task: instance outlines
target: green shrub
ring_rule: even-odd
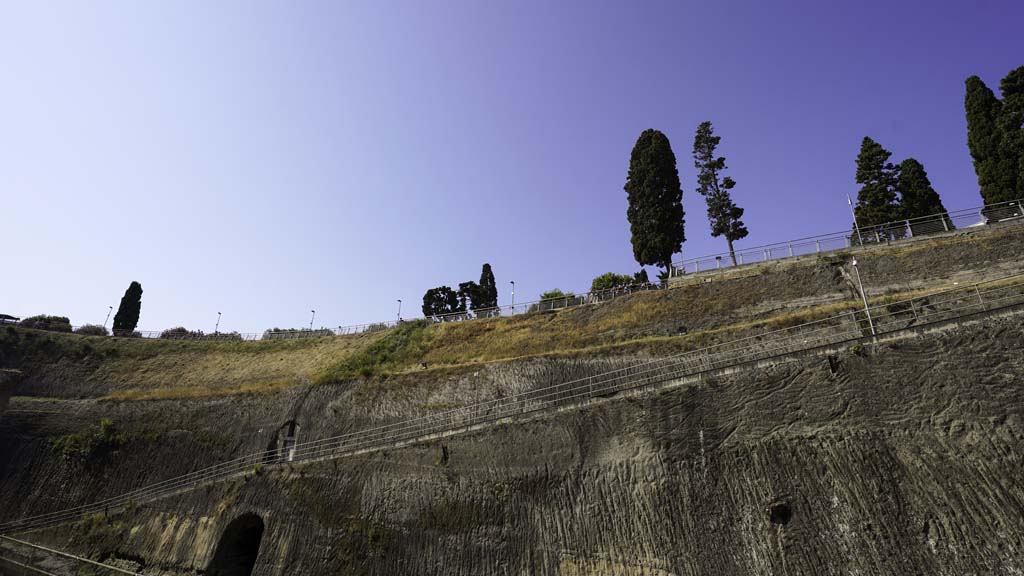
[[[96,427],[91,427],[83,431],[58,437],[51,441],[53,449],[67,458],[74,459],[92,460],[105,455],[122,445],[125,441],[124,435],[117,432],[113,420],[104,417]]]
[[[98,325],[90,325],[86,324],[74,330],[76,334],[92,336],[109,336],[109,331],[105,327]]]
[[[59,316],[37,315],[24,319],[19,324],[28,328],[60,332],[72,332],[72,327],[69,318]]]

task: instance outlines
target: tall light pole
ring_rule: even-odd
[[[403,300],[399,299],[397,301],[398,305],[398,309],[397,316],[398,321],[401,321],[401,311],[402,301]]]
[[[215,334],[217,334],[219,330],[219,323],[221,319],[221,312],[217,312],[218,316],[215,328]]]
[[[106,325],[106,324],[109,320],[110,315],[112,311],[112,306],[108,306],[108,313],[105,320],[103,324],[104,329]]]
[[[312,315],[311,317],[310,326],[310,330],[311,332],[313,328],[313,324],[315,317],[315,310],[311,310]]]
[[[868,304],[859,272],[859,267],[858,269],[856,258],[853,258],[851,263],[854,269],[858,285],[862,298],[866,315],[868,320],[870,329],[872,336],[876,336],[876,333],[870,313]]]
[[[847,194],[847,198],[851,211],[854,220],[855,228],[857,235],[859,245],[863,245],[863,240],[857,220],[853,202],[849,194]],[[856,264],[853,265],[856,266]]]
[[[511,305],[513,309],[513,313],[514,312],[515,300],[515,283],[514,281],[510,281],[511,287]]]

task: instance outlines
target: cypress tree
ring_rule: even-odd
[[[898,170],[889,160],[891,153],[869,137],[864,137],[857,159],[856,182],[863,185],[858,194],[855,210],[857,222],[862,229],[902,219],[901,209],[897,201]],[[883,236],[890,238],[898,237],[900,232],[888,231],[880,231]],[[874,237],[865,233],[866,238]]]
[[[1000,140],[999,145],[999,163],[998,176],[1000,183],[1008,189],[1012,185],[1014,191],[998,201],[1018,200],[1024,197],[1024,181],[1021,177],[1024,172],[1024,65],[1010,72],[1000,81],[1000,90],[1002,94],[1002,107],[997,123]]]
[[[923,165],[914,158],[909,158],[900,163],[898,187],[901,196],[900,201],[901,210],[904,218],[911,219],[940,214],[946,212],[939,195],[932,186]],[[945,216],[946,228],[937,228],[933,222],[917,224],[911,223],[912,231],[916,234],[944,229],[952,229],[952,222]]]
[[[726,168],[725,157],[715,157],[715,152],[721,138],[714,135],[711,122],[705,121],[698,126],[694,142],[693,151],[695,166],[699,170],[697,191],[706,198],[707,212],[713,237],[724,236],[727,240],[729,252],[733,265],[737,265],[733,242],[748,236],[748,231],[741,220],[744,210],[736,205],[731,198],[730,190],[736,185],[735,181],[730,177],[718,178]]]
[[[966,80],[965,106],[968,129],[968,144],[983,200],[987,204],[998,202],[1007,194],[996,175],[999,162],[999,136],[996,123],[1001,111],[1001,103],[979,77],[972,76]]]
[[[113,331],[115,335],[129,334],[135,330],[138,324],[141,311],[141,299],[143,292],[141,284],[136,281],[132,281],[121,300],[113,322]]]
[[[479,307],[483,309],[490,308],[496,308],[498,304],[498,293],[494,276],[491,267],[489,263],[483,263],[479,284],[480,296],[482,301]]]
[[[679,251],[685,239],[684,226],[684,211],[682,205],[682,191],[676,166],[676,159],[668,139],[662,132],[649,128],[640,135],[632,151],[625,189],[628,199],[627,218],[630,224],[631,240],[635,259],[641,265],[653,265],[663,267],[668,271],[671,265],[672,255]]]

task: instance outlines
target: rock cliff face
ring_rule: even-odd
[[[268,469],[116,515],[31,534],[36,540],[80,552],[135,561],[147,573],[185,574],[207,568],[222,548],[241,558],[256,539],[255,574],[560,574],[1019,574],[1024,568],[1024,354],[1020,316],[998,318],[837,353],[830,359],[818,355],[641,397],[614,399],[586,408],[421,445],[305,466]],[[271,438],[277,423],[296,418],[303,433],[328,435],[358,415],[338,408],[345,391],[316,389],[219,403],[149,403],[117,416],[172,429],[177,418],[241,432],[224,440],[227,452],[241,443],[257,446]],[[85,498],[107,492],[95,486],[98,477],[117,485],[132,468],[144,475],[153,462],[184,468],[206,448],[195,433],[169,433],[159,442],[131,438],[92,469],[89,481],[70,473],[57,481],[61,490]],[[393,411],[451,394],[464,393],[469,378],[453,378],[410,393],[406,387],[384,393],[368,413]],[[589,369],[561,361],[530,362],[480,375],[488,387],[513,386],[522,378],[556,370],[569,372]],[[41,487],[17,487],[68,465],[19,473],[17,462],[8,464],[2,489],[19,501]],[[4,420],[3,438],[30,436],[34,424],[21,417]],[[24,455],[35,466],[52,458]],[[95,419],[96,405],[81,411]]]
[[[1020,310],[879,343],[792,358],[774,366],[721,374],[643,395],[619,395],[579,408],[421,444],[314,464],[259,468],[240,478],[25,535],[35,542],[128,566],[148,575],[225,574],[289,575],[348,574],[512,575],[821,574],[1024,574],[1024,331]],[[841,258],[834,255],[745,270],[698,284],[555,313],[430,327],[397,344],[382,336],[312,342],[233,345],[93,339],[2,328],[0,350],[0,522],[89,503],[269,447],[329,437],[620,368],[649,358],[834,313],[853,300]],[[1023,270],[1024,236],[1015,225],[868,251],[857,257],[875,298],[1005,275]],[[358,356],[368,374],[336,367]],[[367,354],[382,342],[389,364]]]

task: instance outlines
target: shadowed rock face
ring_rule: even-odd
[[[87,553],[139,559],[155,573],[186,573],[215,566],[222,551],[246,548],[231,520],[259,516],[267,523],[252,574],[611,575],[858,574],[1015,574],[1024,571],[1024,370],[1024,334],[1019,315],[844,352],[831,358],[811,357],[642,397],[617,399],[587,408],[422,445],[307,466],[268,468],[239,479],[145,505],[100,527],[68,526],[33,535],[38,540]],[[292,416],[315,438],[328,433],[332,402],[318,394],[344,394],[315,388],[302,397],[251,398],[230,403],[162,403],[134,407],[137,417],[172,428],[216,421],[259,447]],[[198,449],[185,436],[171,433],[159,444],[128,443],[84,482],[127,475],[123,462],[142,463],[135,451],[147,451],[152,466],[184,460]],[[375,398],[376,409],[394,414],[413,409],[398,400],[417,393],[415,385]],[[454,402],[467,392],[457,383],[423,382],[435,401]],[[41,451],[26,455],[41,470],[62,471]],[[486,390],[515,383],[486,373],[477,383]],[[5,474],[0,488],[19,494],[15,471]],[[557,368],[504,367],[533,375]],[[565,372],[587,370],[584,364],[560,361]],[[51,499],[36,496],[32,501],[43,508]],[[67,485],[86,494],[87,489],[68,480]]]

